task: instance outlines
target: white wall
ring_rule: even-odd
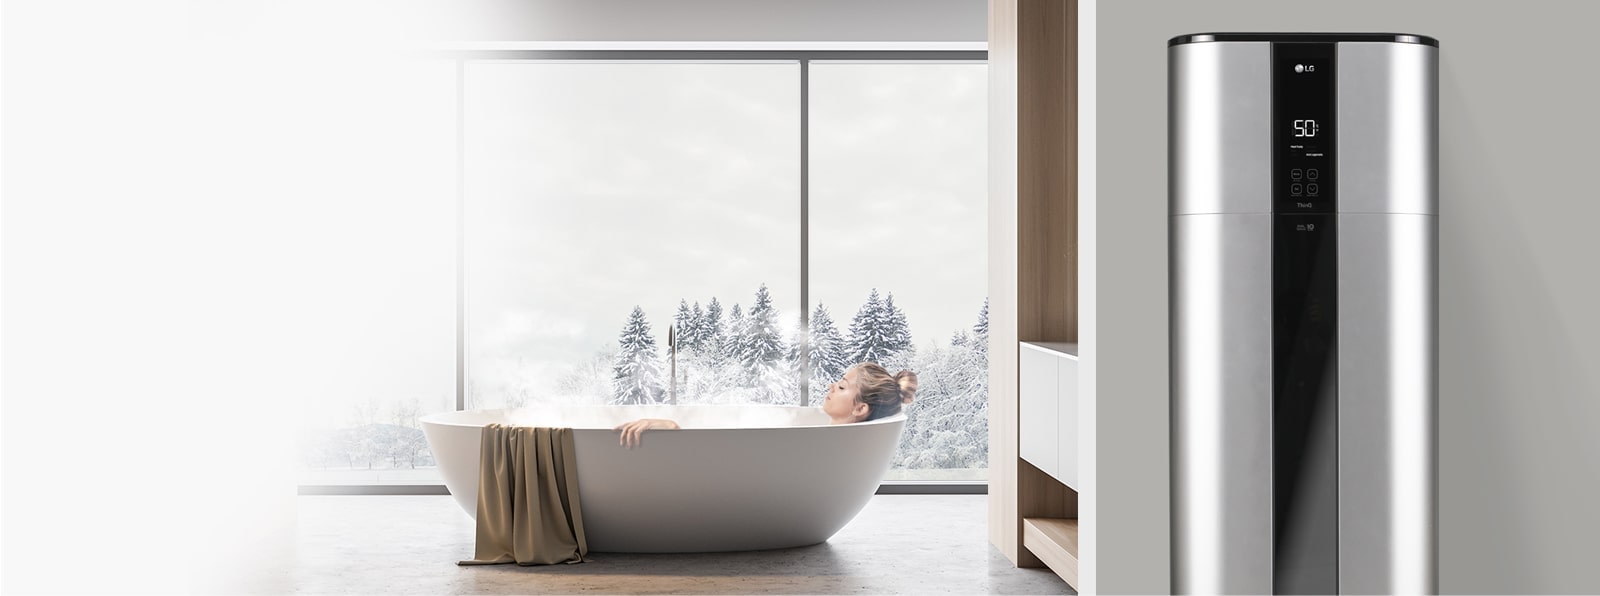
[[[1191,1],[1098,2],[1096,185],[1091,190],[1097,230],[1084,254],[1097,259],[1093,320],[1098,412],[1097,587],[1104,593],[1163,592],[1169,589],[1166,192],[1166,40],[1178,34],[1214,31],[1392,31],[1430,35],[1440,40],[1441,195],[1440,200],[1440,589],[1447,593],[1600,593],[1600,506],[1600,340],[1600,250],[1593,245],[1600,216],[1600,130],[1594,126],[1600,93],[1592,28],[1600,18],[1600,4],[1551,0],[1489,5],[1445,1],[1302,3],[1255,0]]]

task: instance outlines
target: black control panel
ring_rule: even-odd
[[[1335,43],[1279,42],[1272,43],[1273,318],[1273,594],[1339,594],[1337,388],[1337,243],[1335,125]]]
[[[1333,43],[1274,43],[1272,63],[1273,111],[1272,117],[1273,143],[1273,192],[1275,211],[1281,213],[1331,213],[1335,202],[1335,113],[1334,106],[1335,64]]]

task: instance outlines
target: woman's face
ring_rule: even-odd
[[[835,382],[830,386],[822,407],[835,424],[858,422],[866,416],[870,409],[866,403],[859,401],[859,390],[857,386],[857,372],[852,369],[845,374],[843,378]]]

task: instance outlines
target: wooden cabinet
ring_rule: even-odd
[[[1077,490],[1077,408],[1076,389],[1078,365],[1076,344],[1056,342],[1021,342],[1019,352],[1019,455],[1026,461],[1068,487]]]
[[[989,0],[989,129],[988,258],[990,310],[989,397],[989,542],[1020,568],[1049,566],[1076,588],[1078,493],[1058,476],[1077,484],[1075,433],[1063,444],[1063,431],[1073,434],[1079,417],[1075,392],[1077,364],[1036,367],[1055,377],[1023,375],[1021,359],[1034,348],[1019,346],[1019,342],[1072,342],[1078,340],[1077,0]],[[1062,387],[1068,387],[1068,401],[1058,395]],[[1034,530],[1024,532],[1026,519]],[[1027,392],[1030,406],[1021,402]],[[1056,392],[1056,399],[1040,398]]]

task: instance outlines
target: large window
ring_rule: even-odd
[[[983,480],[987,446],[986,197],[986,68],[981,62],[769,60],[629,60],[467,59],[424,63],[404,78],[404,97],[387,107],[402,130],[383,137],[416,154],[394,165],[389,185],[395,207],[373,231],[374,327],[369,343],[352,347],[339,402],[309,411],[304,442],[307,484],[438,483],[416,417],[453,408],[487,409],[545,403],[811,403],[849,365],[864,359],[918,372],[921,382],[890,480]],[[667,349],[669,326],[679,342],[676,356]]]
[[[813,63],[810,74],[810,295],[813,320],[831,318],[843,353],[830,361],[840,364],[867,359],[880,361],[892,372],[905,367],[918,373],[920,386],[890,478],[929,480],[983,480],[987,463],[986,66],[979,64],[875,64]]]

